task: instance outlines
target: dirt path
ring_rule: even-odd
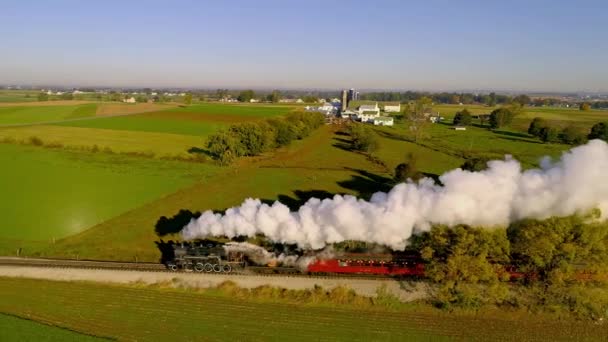
[[[216,286],[226,281],[234,281],[239,287],[252,288],[267,285],[289,289],[304,289],[319,286],[329,289],[339,286],[349,287],[361,295],[368,296],[375,296],[379,287],[385,286],[387,290],[405,302],[424,298],[426,293],[426,287],[424,283],[405,282],[390,280],[374,280],[339,278],[319,278],[249,275],[238,275],[160,272],[65,268],[57,268],[22,266],[0,266],[0,276],[7,277],[17,277],[63,281],[93,281],[97,282],[127,284],[138,283],[171,285],[177,287],[200,288],[207,288]]]

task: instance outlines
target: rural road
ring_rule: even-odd
[[[152,272],[148,271],[120,270],[88,269],[21,266],[0,265],[0,277],[18,277],[62,281],[90,281],[107,283],[128,284],[136,283],[172,285],[176,287],[203,288],[214,287],[226,281],[232,281],[241,287],[250,288],[266,285],[290,289],[300,289],[313,288],[317,285],[326,289],[330,289],[339,286],[349,287],[359,294],[366,296],[375,296],[378,288],[385,285],[387,290],[405,302],[424,298],[426,294],[424,283],[416,282],[405,282],[393,280],[376,280],[337,278],[317,278],[258,275],[236,275],[193,273]]]

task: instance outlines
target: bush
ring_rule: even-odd
[[[513,119],[514,115],[513,111],[507,108],[500,108],[491,112],[489,121],[491,129],[497,129],[506,126],[510,125]]]
[[[363,124],[352,124],[349,129],[350,132],[352,148],[355,150],[364,152],[371,153],[377,150],[379,144],[378,139],[372,129]]]
[[[546,143],[551,143],[558,142],[559,140],[559,132],[556,128],[552,127],[543,127],[540,132],[539,135],[541,140]]]
[[[463,110],[458,112],[457,112],[453,120],[453,124],[455,125],[466,126],[471,125],[472,121],[472,117],[470,112],[466,109]]]
[[[35,136],[31,136],[29,139],[29,143],[36,146],[42,146],[44,144],[42,140],[42,139],[38,138],[40,137]]]
[[[591,128],[591,132],[589,133],[588,138],[589,140],[594,139],[601,139],[605,141],[608,141],[608,123],[606,122],[601,122],[596,124]]]
[[[579,106],[579,110],[584,111],[589,111],[591,108],[590,104],[585,102],[586,103],[581,103]]]
[[[559,137],[562,142],[566,144],[577,145],[584,144],[587,140],[587,136],[579,129],[573,126],[568,126],[561,132]]]
[[[492,159],[488,157],[470,157],[465,160],[465,161],[466,162],[461,165],[461,169],[473,172],[478,172],[487,169],[487,163]]]
[[[535,117],[530,124],[529,128],[528,129],[528,133],[531,135],[538,137],[540,136],[540,133],[543,128],[548,127],[548,122],[544,119],[539,117]]]

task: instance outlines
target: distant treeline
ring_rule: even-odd
[[[506,95],[498,94],[492,92],[488,94],[459,93],[453,92],[445,92],[437,93],[425,92],[408,91],[404,92],[379,92],[365,93],[360,95],[361,100],[396,102],[404,102],[415,101],[421,98],[426,97],[431,98],[434,103],[445,104],[472,104],[477,103],[492,106],[500,104],[509,104],[515,102],[519,103],[523,105],[528,105],[532,103],[532,99],[526,95],[519,95],[514,97]]]
[[[301,139],[308,136],[316,129],[324,124],[324,116],[320,113],[311,113],[300,111],[295,111],[282,118],[274,118],[256,122],[250,122],[231,125],[228,129],[222,130],[210,136],[207,141],[207,151],[213,158],[223,164],[228,164],[238,157],[245,156],[255,156],[273,149],[288,145],[291,141]]]

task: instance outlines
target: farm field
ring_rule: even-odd
[[[83,118],[96,116],[97,105],[93,103],[88,104],[68,105],[42,106],[0,106],[0,126],[41,123]]]
[[[30,320],[7,315],[5,314],[0,314],[0,340],[5,341],[45,341],[49,342],[78,341],[106,341],[106,339],[99,338],[52,326]]]
[[[197,104],[191,106],[121,117],[99,118],[92,120],[77,121],[62,123],[62,126],[100,128],[118,130],[157,132],[202,136],[206,136],[233,123],[261,119],[269,117],[283,115],[290,111],[294,107],[284,106],[273,106],[253,105],[247,106],[224,104]]]
[[[193,154],[187,152],[190,148],[203,146],[205,140],[200,136],[140,131],[130,131],[50,125],[35,125],[22,127],[0,128],[0,141],[30,144],[33,137],[38,138],[43,145],[59,147],[74,150],[86,150],[97,149],[102,152],[110,150],[115,153],[124,153],[143,154],[153,157],[164,157],[168,158],[179,157],[183,159],[193,158]]]
[[[0,103],[9,102],[30,102],[37,101],[37,96],[39,92],[34,90],[0,90]]]
[[[116,155],[79,153],[45,149],[37,147],[5,144],[0,144],[0,164],[3,165],[0,187],[5,195],[0,202],[0,207],[4,217],[4,222],[0,235],[1,239],[41,241],[68,236],[168,194],[202,179],[216,172],[217,168],[206,164],[160,161]]]
[[[601,339],[607,333],[606,326],[577,322],[551,320],[523,313],[513,314],[492,311],[480,313],[445,313],[426,307],[414,305],[392,309],[384,308],[363,308],[347,304],[299,303],[267,299],[257,300],[233,297],[227,293],[210,290],[198,292],[156,287],[120,286],[75,282],[59,282],[13,278],[0,278],[0,312],[44,322],[84,333],[125,340],[170,340],[179,335],[185,340],[274,340],[279,339],[299,341],[321,340],[334,341],[411,341],[474,340],[499,340],[530,341],[539,339],[560,341]]]

